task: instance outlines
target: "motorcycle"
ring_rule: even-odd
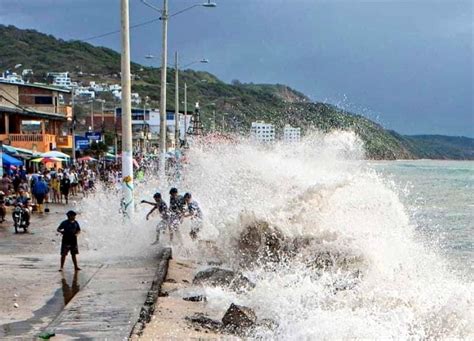
[[[22,228],[24,230],[25,234],[28,230],[29,223],[28,223],[26,217],[27,213],[26,210],[22,204],[16,204],[12,214],[13,221],[14,223],[15,233],[18,233],[18,230]]]

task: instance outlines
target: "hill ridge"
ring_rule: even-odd
[[[208,72],[188,69],[180,71],[180,83],[188,83],[188,98],[189,108],[196,101],[202,103],[202,120],[207,128],[220,122],[222,130],[248,133],[251,122],[258,119],[268,121],[280,128],[286,123],[300,127],[304,130],[315,128],[324,131],[338,129],[355,131],[361,138],[365,145],[367,157],[373,159],[408,159],[423,158],[446,159],[474,159],[474,139],[466,137],[459,138],[441,135],[423,135],[405,136],[386,129],[362,115],[351,113],[330,104],[311,102],[309,98],[300,92],[282,84],[257,84],[234,81],[229,85]],[[13,26],[0,25],[0,70],[4,69],[20,63],[26,68],[33,69],[32,81],[45,81],[47,71],[69,71],[77,79],[79,72],[86,74],[81,79],[85,81],[112,82],[119,83],[120,61],[120,54],[112,49],[76,40],[65,40],[30,29],[20,29]],[[143,96],[148,96],[152,104],[159,100],[160,87],[159,69],[132,62],[131,69],[134,75],[133,90]],[[174,108],[174,87],[168,87],[167,108]],[[168,71],[168,83],[174,83],[174,69]]]

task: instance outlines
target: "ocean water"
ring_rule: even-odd
[[[369,163],[373,168],[380,172],[382,176],[392,180],[397,188],[401,189],[400,197],[410,215],[411,220],[415,223],[421,241],[427,244],[445,257],[461,277],[467,276],[472,280],[474,276],[474,161],[446,161],[418,160],[416,161],[402,161]]]
[[[254,336],[259,338],[285,340],[344,339],[378,339],[387,338],[410,339],[474,339],[474,305],[472,213],[472,163],[428,162],[365,162],[363,144],[356,135],[346,132],[309,135],[302,143],[290,145],[257,146],[246,140],[223,144],[196,144],[189,150],[182,178],[175,184],[163,183],[152,177],[137,185],[136,200],[149,199],[157,189],[166,194],[171,185],[177,185],[180,191],[190,191],[203,209],[205,221],[197,243],[188,238],[188,223],[181,226],[181,237],[172,242],[173,256],[193,259],[205,265],[209,259],[223,261],[223,266],[241,271],[257,285],[253,290],[237,293],[221,288],[203,288],[210,305],[224,313],[232,302],[253,308],[259,318],[271,318],[279,324],[276,330],[258,329]],[[80,204],[88,251],[80,257],[103,258],[110,261],[122,255],[150,255],[157,250],[149,244],[154,240],[155,221],[145,221],[145,214],[150,208],[139,204],[133,221],[123,221],[118,213],[119,193],[101,192]],[[269,245],[262,241],[251,258],[243,249],[242,235],[252,227],[258,239],[267,232],[279,240],[274,246],[279,257],[269,257]]]

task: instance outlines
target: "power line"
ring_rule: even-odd
[[[79,39],[79,41],[81,41],[85,42],[97,39],[111,35],[116,34],[121,32],[120,28],[119,30],[116,30],[101,34],[83,39]],[[131,24],[130,29],[132,29],[150,24],[161,20],[161,18],[156,18],[151,20],[150,20],[132,25]]]

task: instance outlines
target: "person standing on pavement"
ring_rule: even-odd
[[[4,194],[7,198],[10,192],[10,189],[12,185],[12,181],[9,176],[5,173],[4,173],[0,184],[1,188],[0,188],[3,193],[4,191]]]
[[[43,204],[46,197],[49,191],[49,188],[43,176],[40,176],[36,182],[34,184],[32,189],[32,193],[36,200],[37,206],[38,204],[37,209],[39,213],[43,213],[44,212],[43,208]]]
[[[59,271],[63,271],[64,264],[67,255],[70,251],[74,266],[74,270],[77,271],[81,270],[78,265],[77,259],[76,255],[79,253],[78,248],[77,236],[78,236],[81,230],[78,222],[75,220],[76,216],[76,212],[71,210],[66,213],[67,219],[62,222],[56,230],[62,235],[61,250],[61,254],[60,267]]]
[[[62,176],[62,178],[60,182],[60,186],[61,194],[65,197],[65,201],[67,205],[68,203],[68,198],[71,184],[69,176],[65,171]]]

